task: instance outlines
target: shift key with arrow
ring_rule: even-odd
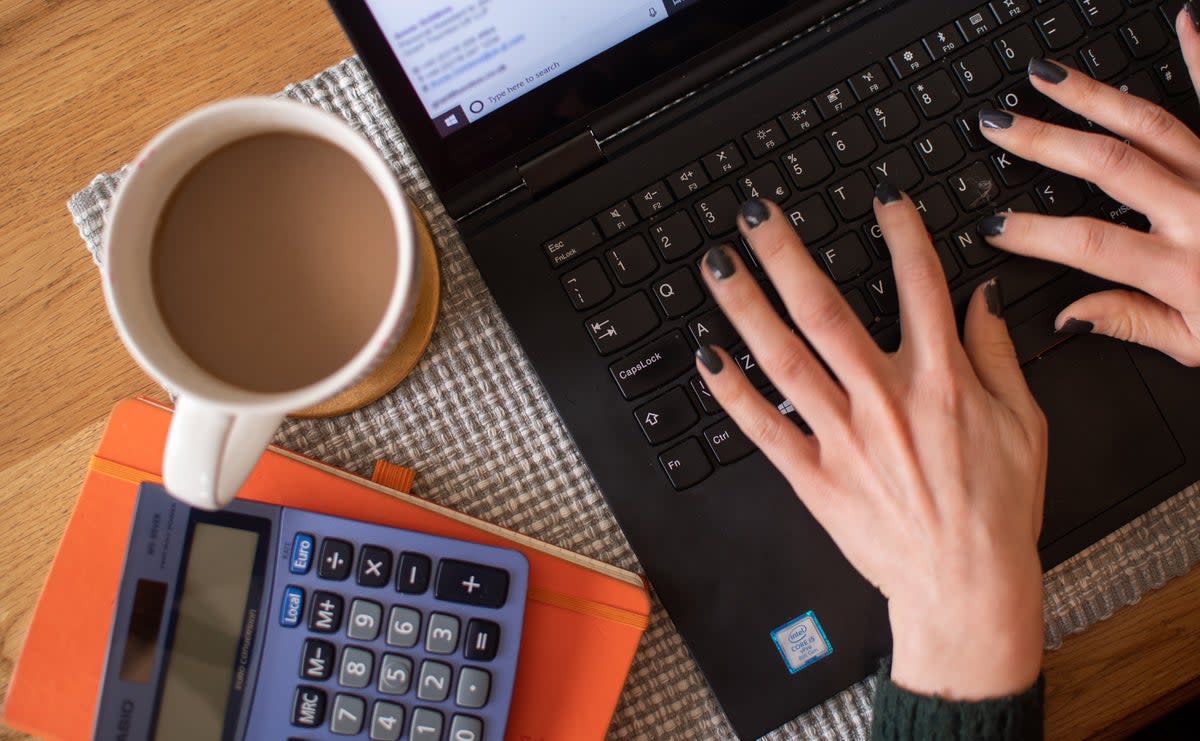
[[[699,416],[682,387],[676,387],[667,393],[638,408],[634,413],[637,420],[649,443],[655,445],[665,442],[680,435],[688,429],[698,420]]]

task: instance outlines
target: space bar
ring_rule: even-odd
[[[956,313],[960,320],[964,317],[967,307],[976,288],[994,277],[998,277],[1005,305],[1010,306],[1023,299],[1068,272],[1070,268],[1057,264],[1025,257],[1015,256],[993,269],[952,291],[952,299]]]

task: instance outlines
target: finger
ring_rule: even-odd
[[[1064,264],[1103,278],[1141,289],[1173,304],[1181,290],[1177,276],[1183,267],[1180,252],[1155,235],[1142,233],[1111,223],[1084,217],[1059,218],[1027,213],[1004,213],[984,218],[979,225],[979,231],[992,246],[1014,253]]]
[[[975,291],[968,308],[964,329],[964,348],[980,382],[985,389],[1028,423],[1036,406],[1021,369],[1003,314],[1004,307],[1003,288],[998,279],[993,278]]]
[[[1060,333],[1067,334],[1095,333],[1146,346],[1160,351],[1189,367],[1200,366],[1200,341],[1193,335],[1184,318],[1177,310],[1145,294],[1126,290],[1109,290],[1087,296],[1066,307],[1058,316],[1055,325]]]
[[[1053,169],[1093,182],[1114,198],[1149,216],[1155,224],[1180,221],[1180,205],[1194,201],[1192,191],[1179,177],[1126,142],[1113,137],[1070,129],[1002,111],[985,109],[980,112],[981,130],[986,138],[1014,154]]]
[[[844,386],[853,393],[854,386],[870,384],[882,376],[885,358],[827,274],[816,263],[777,206],[769,201],[751,200],[743,205],[739,226],[780,295],[794,322]]]
[[[911,200],[890,184],[882,183],[876,191],[875,212],[892,260],[901,310],[902,336],[906,345],[937,358],[944,358],[961,348],[944,270],[935,251],[924,223]]]
[[[1088,75],[1047,60],[1034,59],[1029,62],[1030,79],[1035,88],[1054,101],[1127,139],[1140,150],[1185,178],[1200,176],[1200,141],[1191,130],[1163,107],[1095,80]]]
[[[815,473],[819,465],[816,438],[809,437],[775,406],[766,400],[741,372],[736,372],[737,366],[723,349],[707,346],[697,351],[697,366],[709,390],[747,438],[765,454],[804,499],[805,492],[816,488],[802,485]],[[813,510],[816,504],[805,499],[805,503]]]
[[[778,314],[736,253],[724,246],[716,246],[707,253],[703,262],[706,282],[721,308],[749,348],[756,361],[779,391],[787,396],[815,429],[823,428],[833,415],[842,415],[848,404],[845,393],[835,382],[800,338],[794,334]]]
[[[1176,18],[1176,28],[1182,52],[1194,86],[1200,95],[1200,17],[1193,15],[1197,10],[1194,5],[1186,6]]]

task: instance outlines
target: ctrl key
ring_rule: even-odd
[[[712,467],[699,442],[694,438],[690,438],[673,447],[659,456],[659,461],[675,489],[683,490],[697,484],[708,476],[712,471]]]
[[[295,726],[307,728],[314,728],[322,726],[325,719],[327,697],[323,690],[309,686],[298,686],[294,697],[292,717],[291,723]]]

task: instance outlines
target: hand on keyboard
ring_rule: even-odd
[[[743,207],[739,225],[807,343],[790,330],[734,250],[717,246],[704,258],[705,281],[775,388],[787,397],[814,433],[810,437],[761,395],[724,350],[706,346],[697,353],[704,381],[739,427],[772,460],[853,565],[888,597],[894,641],[892,680],[910,690],[968,701],[1025,691],[1039,675],[1042,652],[1042,582],[1036,543],[1041,524],[1046,468],[1046,423],[1023,378],[1002,314],[1001,286],[994,280],[983,285],[972,298],[961,343],[941,263],[913,201],[886,184],[879,187],[873,207],[893,261],[904,339],[895,355],[880,350],[825,271],[816,263],[775,204],[752,200]]]
[[[1087,296],[1063,309],[1055,323],[1060,332],[1077,333],[1095,332],[1158,349],[1188,366],[1200,366],[1200,138],[1162,107],[1053,63],[1036,60],[1029,67],[1034,86],[1053,101],[1115,134],[1082,132],[1007,113],[986,110],[980,114],[983,133],[992,142],[1025,159],[1092,181],[1116,200],[1148,216],[1154,227],[1146,234],[1106,221],[1085,217],[1060,218],[1033,214],[1000,215],[982,220],[980,228],[993,246],[1015,253],[1059,262],[1143,291],[1109,290]],[[1200,29],[1184,10],[1176,21],[1184,58],[1195,80],[1200,73]]]

